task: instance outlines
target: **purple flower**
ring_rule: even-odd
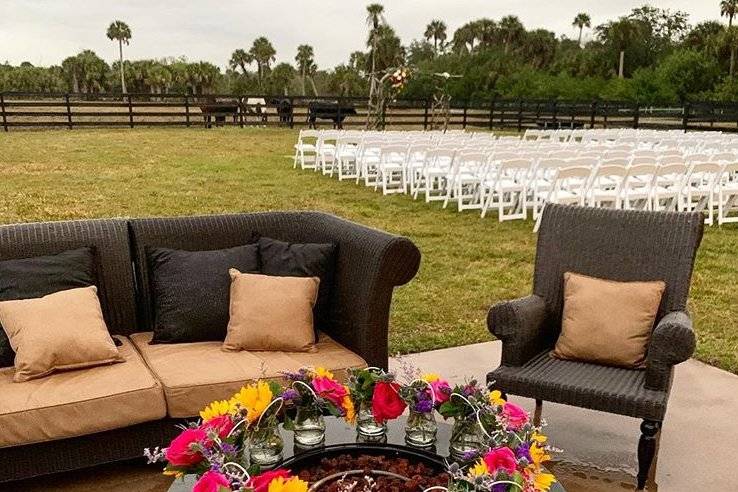
[[[234,454],[238,451],[237,450],[236,446],[233,445],[228,443],[222,443],[220,446],[223,453],[226,454]]]
[[[289,401],[299,399],[300,396],[298,391],[294,389],[290,388],[289,388],[285,390],[284,390],[281,396],[284,400],[285,401]]]
[[[462,461],[466,462],[470,462],[476,459],[479,454],[480,453],[476,450],[472,450],[464,453],[462,457]]]
[[[416,411],[420,413],[428,413],[432,411],[433,409],[433,405],[432,401],[428,400],[420,400],[416,403],[415,407],[415,411]]]
[[[530,443],[522,443],[516,448],[515,452],[517,459],[526,459],[529,463],[532,462],[530,451]]]
[[[508,491],[507,484],[495,484],[490,488],[491,492],[506,492]]]

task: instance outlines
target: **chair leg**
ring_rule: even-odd
[[[533,425],[537,427],[541,426],[542,412],[543,403],[541,399],[536,399],[535,402],[536,404],[533,416]]]
[[[657,444],[656,436],[661,426],[661,422],[650,420],[644,420],[640,425],[641,434],[638,446],[638,463],[637,490],[643,490],[645,486],[653,460],[655,455]]]

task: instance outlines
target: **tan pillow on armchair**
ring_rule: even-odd
[[[559,359],[576,360],[629,368],[643,367],[651,333],[665,287],[664,281],[622,282],[595,278],[566,271],[564,275],[564,302],[561,333],[551,354]]]
[[[235,269],[230,269],[231,282],[230,297],[230,317],[223,347],[224,351],[254,350],[259,351],[314,351],[315,335],[313,324],[313,308],[317,299],[320,279],[316,277],[289,277],[242,273]]]
[[[95,286],[60,291],[38,298],[0,302],[0,322],[5,330],[12,348],[16,352],[14,381],[21,382],[46,376],[56,371],[81,368],[123,361],[105,323]]]

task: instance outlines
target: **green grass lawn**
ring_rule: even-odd
[[[160,129],[21,132],[0,134],[0,221],[7,223],[100,217],[168,215],[290,209],[313,209],[325,211],[411,238],[424,254],[420,272],[412,282],[396,291],[391,322],[391,351],[411,352],[489,340],[484,317],[493,302],[530,293],[535,241],[531,221],[497,222],[495,216],[482,220],[476,212],[459,213],[403,196],[387,197],[351,182],[341,182],[312,172],[293,170],[290,155],[297,132],[282,130],[234,129]],[[690,301],[699,337],[697,357],[738,374],[738,227],[708,228],[698,258]]]

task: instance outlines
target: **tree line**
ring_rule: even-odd
[[[735,76],[738,45],[738,27],[732,25],[738,9],[738,0],[721,0],[717,6],[722,18],[691,25],[687,13],[645,5],[604,24],[593,26],[590,15],[584,11],[572,16],[577,38],[568,38],[540,28],[527,29],[517,17],[509,15],[496,20],[487,18],[472,20],[451,33],[442,19],[430,20],[422,37],[405,45],[385,19],[383,5],[375,3],[366,6],[366,50],[352,52],[347,61],[329,69],[316,66],[314,48],[308,44],[297,46],[293,63],[275,63],[277,51],[266,36],[257,37],[250,45],[234,49],[225,72],[210,62],[171,58],[155,60],[125,60],[123,47],[133,40],[132,29],[124,22],[116,20],[106,29],[107,38],[119,45],[119,59],[110,64],[88,49],[67,58],[58,66],[38,67],[26,62],[16,66],[0,64],[0,91],[57,92],[70,91],[88,93],[112,92],[209,94],[216,93],[258,93],[317,96],[366,96],[373,88],[371,75],[402,65],[411,67],[412,75],[401,96],[429,99],[443,82],[454,101],[485,102],[494,97],[507,98],[579,100],[597,99],[631,101],[646,105],[669,104],[690,100],[738,101],[738,81]],[[438,72],[462,76],[440,79]]]

